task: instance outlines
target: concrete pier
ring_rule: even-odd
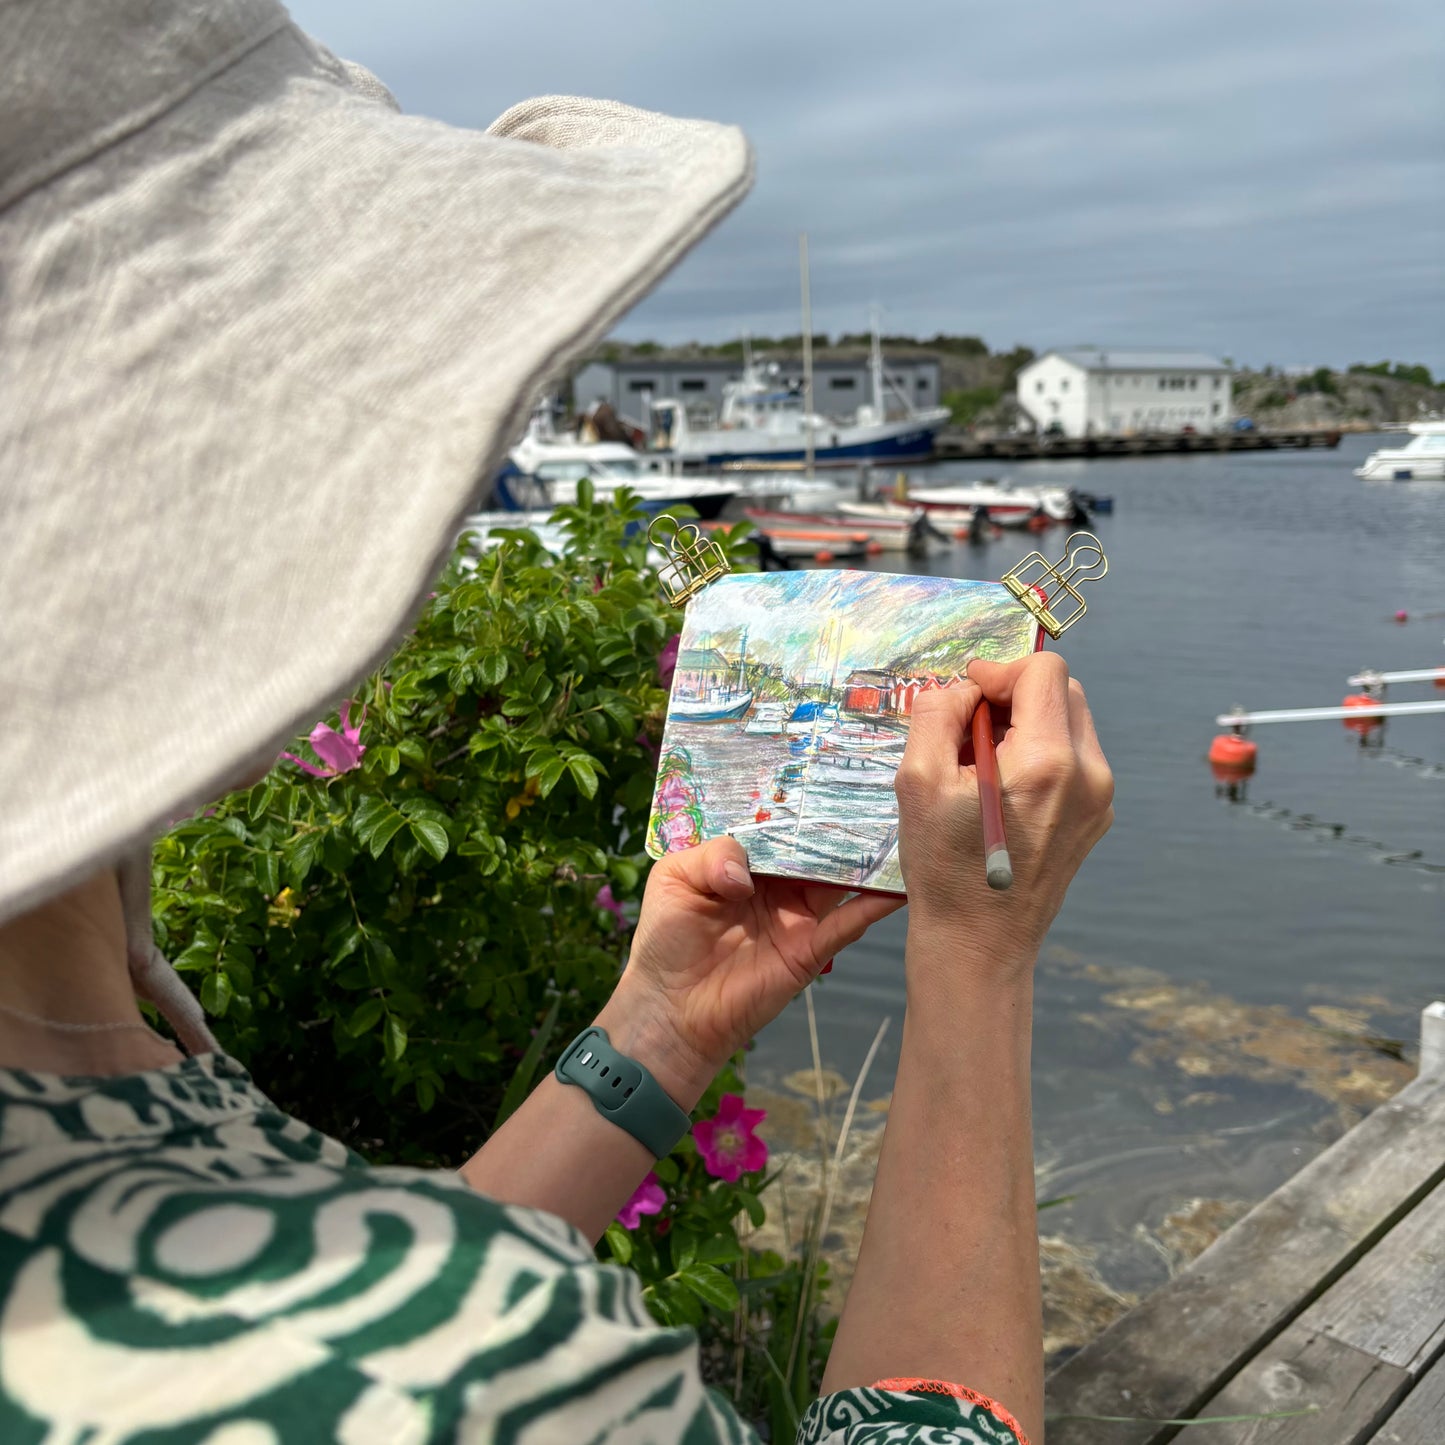
[[[1341,440],[1340,430],[1226,432],[1215,434],[1147,434],[1077,438],[1051,437],[1030,434],[978,437],[962,431],[944,431],[935,442],[934,460],[1061,460],[1134,457],[1176,454],[1268,451],[1284,449],[1336,448]]]

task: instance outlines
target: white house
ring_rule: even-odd
[[[1071,438],[1138,433],[1177,433],[1190,428],[1200,434],[1228,430],[1232,423],[1231,374],[1226,364],[1201,352],[1078,348],[1048,352],[1018,372],[1017,404],[1041,432],[1052,430]]]

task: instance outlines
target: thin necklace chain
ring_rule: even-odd
[[[0,1002],[0,1012],[28,1023],[63,1033],[86,1034],[137,1030],[151,1033],[159,1038],[145,1021],[122,1021],[78,1023],[52,1020]]]

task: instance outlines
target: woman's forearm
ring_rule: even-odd
[[[1042,1437],[1042,1335],[1030,1111],[1030,1045],[1032,997],[1031,958],[985,969],[961,959],[958,940],[922,927],[909,927],[910,994],[899,1068],[859,1260],[823,1382],[826,1392],[901,1377],[947,1380],[984,1393],[1014,1413],[1035,1441]]]
[[[460,1170],[463,1179],[478,1192],[503,1202],[537,1208],[560,1216],[596,1242],[656,1162],[647,1148],[617,1125],[600,1114],[583,1088],[562,1083],[548,1073],[524,1102]],[[655,1021],[620,988],[596,1020],[619,1051],[643,1064],[682,1109],[691,1113],[717,1070],[690,1054],[680,1054],[666,1026]]]

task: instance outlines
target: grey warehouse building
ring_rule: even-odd
[[[725,383],[742,378],[742,361],[734,358],[672,356],[662,353],[654,356],[587,361],[576,374],[573,383],[574,407],[580,412],[605,399],[623,416],[638,417],[644,396],[679,398],[692,411],[719,412]],[[820,415],[851,416],[861,404],[872,402],[868,351],[862,347],[814,354],[814,405]],[[891,389],[885,403],[889,411],[897,410],[900,391],[915,409],[936,407],[940,396],[940,362],[931,356],[885,357],[885,374]],[[782,383],[802,385],[801,357],[760,355],[758,361],[778,364]]]

